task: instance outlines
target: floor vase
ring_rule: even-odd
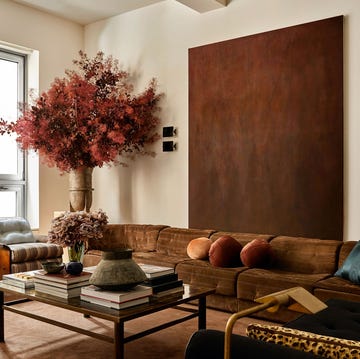
[[[69,174],[69,193],[70,207],[70,211],[84,211],[89,212],[92,204],[92,190],[93,192],[92,183],[92,178],[93,168],[82,167],[77,169],[71,170]]]

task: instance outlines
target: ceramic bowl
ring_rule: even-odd
[[[61,272],[64,268],[64,264],[62,262],[61,264],[54,262],[43,262],[41,265],[45,272],[50,273],[52,274]]]

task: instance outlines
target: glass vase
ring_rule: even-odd
[[[84,255],[85,245],[83,242],[74,242],[76,243],[72,246],[69,246],[68,249],[68,257],[70,262],[78,262],[82,263]]]

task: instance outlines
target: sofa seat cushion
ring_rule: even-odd
[[[63,248],[57,244],[47,243],[43,243],[37,242],[39,243],[27,243],[8,245],[8,247],[11,253],[11,263],[19,263],[37,260],[41,260],[53,258],[61,257],[63,253]]]
[[[278,270],[274,269],[268,270],[269,269],[252,268],[240,273],[237,280],[237,297],[241,299],[253,300],[259,297],[267,295],[271,293],[297,286],[300,286],[312,293],[314,285],[317,281],[327,278],[331,274],[304,274]]]
[[[16,273],[30,271],[37,270],[42,268],[41,264],[42,260],[33,260],[35,261],[30,261],[19,263],[15,263],[11,264],[11,273]],[[52,258],[51,260],[52,262],[56,262],[60,264],[62,263],[62,257],[57,257],[59,258]]]
[[[215,230],[189,229],[168,227],[162,230],[159,234],[156,251],[159,253],[168,255],[173,256],[180,256],[189,258],[187,255],[187,247],[191,240],[201,237],[209,237]]]
[[[178,263],[185,261],[190,260],[188,256],[173,256],[155,252],[134,252],[132,258],[138,263],[150,264],[168,267],[172,267],[174,268],[176,267]]]
[[[232,296],[236,297],[236,283],[238,274],[246,269],[245,267],[223,268],[212,266],[207,260],[188,260],[177,265],[176,270],[180,278],[186,283],[201,286],[216,288],[216,294],[219,294],[227,296]]]
[[[347,293],[353,294],[360,295],[360,286],[342,278],[333,276],[320,281],[316,283],[316,289],[319,289],[318,288],[332,291],[336,292]]]

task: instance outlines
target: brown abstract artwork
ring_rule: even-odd
[[[232,231],[335,239],[342,240],[343,224],[343,15],[331,18],[190,49],[189,54],[189,226],[193,228],[209,228]]]

